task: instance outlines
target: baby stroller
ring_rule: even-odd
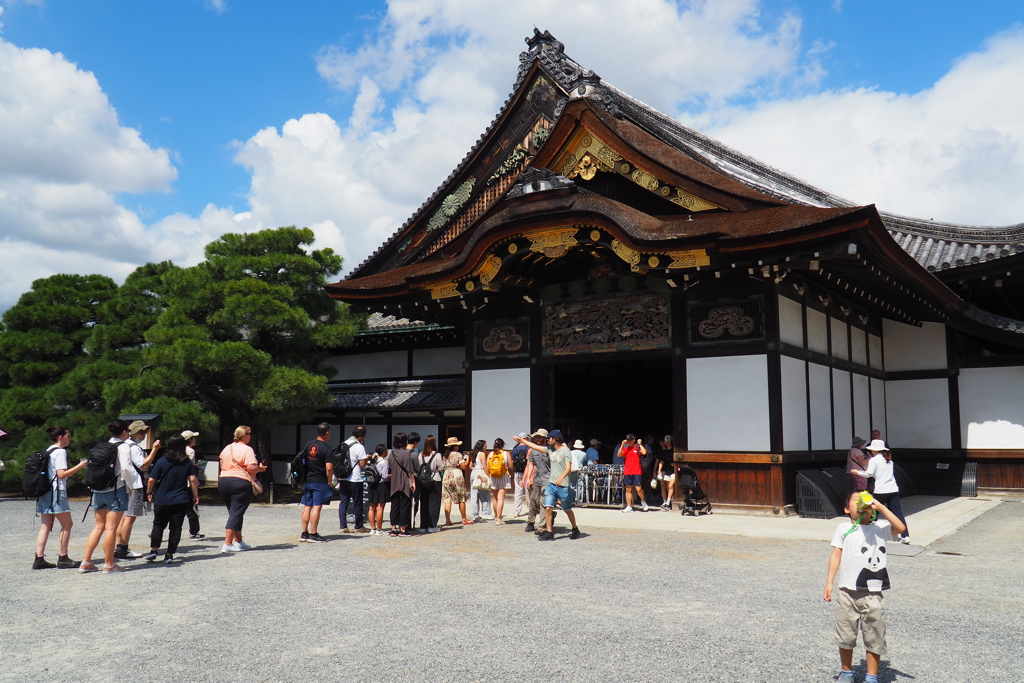
[[[682,516],[689,515],[712,514],[712,507],[706,494],[701,487],[696,472],[688,466],[677,465],[676,484],[677,490],[682,493],[684,500],[680,507]]]

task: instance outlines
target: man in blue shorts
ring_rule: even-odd
[[[550,462],[550,477],[544,491],[544,501],[546,530],[539,535],[539,540],[554,540],[553,527],[555,505],[560,504],[572,526],[570,539],[578,539],[580,534],[572,508],[574,492],[568,481],[571,470],[572,456],[570,449],[566,446],[562,433],[558,430],[552,430],[547,437],[548,446],[546,448],[528,442],[524,439],[516,438],[518,442],[538,451],[546,452]]]
[[[304,449],[305,469],[306,477],[301,501],[302,509],[302,530],[299,542],[322,543],[327,541],[317,533],[323,504],[329,504],[334,492],[329,482],[333,476],[333,464],[332,449],[328,444],[332,427],[327,423],[320,423],[317,427],[317,438],[309,442]]]

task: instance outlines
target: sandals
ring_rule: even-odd
[[[92,562],[82,562],[78,568],[81,573],[87,573],[96,572],[100,569]]]
[[[473,525],[475,522],[472,520],[464,520],[460,523],[462,523],[462,525]]]

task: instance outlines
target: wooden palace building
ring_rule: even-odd
[[[488,441],[541,427],[563,429],[570,437],[615,444],[626,434],[673,436],[676,458],[695,468],[713,501],[781,513],[794,503],[797,471],[842,463],[853,438],[879,429],[919,492],[959,494],[963,472],[976,470],[979,487],[1024,489],[1024,226],[981,228],[906,218],[848,202],[710,139],[628,96],[569,58],[550,33],[535,31],[522,55],[514,90],[490,126],[444,183],[394,235],[344,280],[327,286],[330,295],[374,316],[354,347],[335,359],[333,422],[370,426],[370,447],[399,429]],[[310,429],[309,425],[280,436],[289,449]]]

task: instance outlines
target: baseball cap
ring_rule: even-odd
[[[128,430],[129,434],[132,435],[148,429],[148,425],[141,420],[135,420],[129,425]]]
[[[548,433],[544,434],[549,437],[554,437],[563,438],[563,435],[561,431],[556,429],[557,430],[552,430]],[[540,431],[545,431],[543,430],[537,430]]]
[[[181,437],[187,441],[200,435],[199,433],[190,430],[186,430],[181,433]]]

